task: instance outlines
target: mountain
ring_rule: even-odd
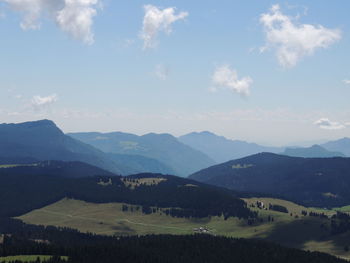
[[[182,143],[176,138],[174,136],[167,134],[156,134],[152,133],[141,136],[119,132],[114,132],[112,133],[73,133],[69,134],[71,137],[93,146],[107,153],[134,155],[142,156],[154,159],[168,167],[177,175],[182,176],[186,176],[196,171],[213,165],[215,162],[205,154]]]
[[[158,173],[173,174],[174,170],[154,159],[141,156],[134,156],[118,154],[107,154],[91,146],[64,134],[51,120],[42,120],[40,121],[28,122],[17,124],[0,124],[0,164],[30,164],[48,160],[67,161],[78,161],[87,163],[96,166],[114,173],[126,175],[144,172],[153,172]]]
[[[344,138],[339,140],[333,141],[331,141],[321,145],[321,146],[330,151],[334,151],[343,153],[347,156],[350,157],[350,138]]]
[[[35,160],[43,161],[48,160],[73,161],[79,161],[100,167],[115,173],[123,173],[127,168],[118,165],[111,160],[101,151],[89,145],[85,144],[66,135],[50,120],[42,120],[40,121],[28,122],[17,124],[0,124],[0,160],[4,160],[2,163],[11,161],[11,164],[23,163]]]
[[[322,158],[341,157],[346,157],[343,153],[339,152],[334,152],[327,150],[324,148],[318,145],[314,145],[308,148],[286,148],[286,150],[282,153],[280,154],[295,157],[314,158]]]
[[[241,158],[250,155],[262,152],[272,152],[276,153],[284,150],[282,148],[272,147],[267,147],[263,146],[253,143],[249,143],[244,141],[234,140],[230,140],[226,138],[207,131],[202,132],[195,132],[179,137],[179,141],[193,148],[206,154],[218,163],[225,162],[229,160]]]
[[[123,154],[107,153],[107,156],[117,164],[123,166],[121,165],[126,165],[130,168],[127,174],[136,174],[141,172],[144,173],[152,173],[171,174],[175,174],[175,171],[170,167],[155,159],[149,158],[144,156],[138,155]]]
[[[350,158],[304,158],[292,157],[268,153],[263,153],[231,161],[202,170],[190,176],[191,179],[244,192],[253,192],[271,196],[276,196],[295,201],[308,206],[329,207],[349,205],[350,201],[350,193],[348,189],[350,188]]]

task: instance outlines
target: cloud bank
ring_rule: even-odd
[[[346,126],[338,122],[333,122],[331,121],[327,118],[322,118],[314,122],[314,125],[316,125],[322,129],[333,130],[338,130],[346,128],[344,127]]]
[[[298,23],[298,18],[292,18],[282,13],[279,5],[273,5],[269,12],[261,15],[260,20],[261,24],[263,25],[266,37],[266,45],[261,50],[262,52],[268,49],[273,49],[276,51],[276,55],[280,65],[286,68],[294,67],[303,57],[313,55],[316,50],[326,48],[330,46],[341,39],[341,31],[337,29],[329,29],[321,25],[314,25]]]
[[[156,47],[157,43],[156,39],[160,31],[161,32],[164,32],[169,35],[172,31],[172,24],[179,20],[183,20],[189,15],[188,12],[181,12],[176,15],[176,8],[172,7],[164,9],[161,9],[155,6],[151,5],[144,5],[145,15],[143,21],[143,27],[140,36],[144,43],[144,49],[152,48]]]
[[[94,42],[94,35],[92,29],[94,15],[96,17],[98,5],[100,0],[0,0],[8,4],[11,8],[13,10],[22,14],[22,20],[20,25],[23,30],[38,30],[41,26],[41,20],[43,17],[47,17],[55,22],[61,30],[67,33],[75,39],[79,40],[89,45]]]
[[[224,66],[217,67],[213,75],[212,76],[212,82],[214,86],[213,91],[215,91],[219,88],[228,89],[237,93],[241,95],[246,96],[250,95],[250,88],[253,82],[253,80],[249,77],[245,77],[241,79],[239,79],[238,74],[236,70],[231,68],[229,65],[222,65]]]

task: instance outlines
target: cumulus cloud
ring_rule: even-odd
[[[214,86],[215,87],[210,90],[215,91],[219,88],[221,88],[228,89],[237,93],[244,96],[248,96],[250,93],[250,88],[253,82],[253,81],[250,77],[246,77],[239,79],[238,74],[236,70],[231,68],[229,65],[222,65],[224,66],[217,67],[213,75],[212,76],[212,82]]]
[[[92,31],[93,19],[97,12],[98,5],[100,0],[1,0],[8,4],[13,10],[22,14],[23,18],[20,25],[23,30],[33,30],[40,29],[41,23],[41,18],[45,16],[53,20],[61,30],[67,33],[76,39],[82,41],[87,44],[92,44],[94,41],[94,35]]]
[[[302,24],[298,22],[298,17],[294,18],[288,16],[282,13],[279,5],[273,5],[268,13],[261,14],[260,21],[264,27],[266,38],[266,45],[260,49],[262,53],[268,49],[276,49],[276,55],[280,65],[286,68],[294,67],[303,57],[313,55],[316,50],[328,47],[341,39],[341,31],[337,29],[329,29],[321,25]]]
[[[345,128],[345,125],[338,122],[333,122],[331,121],[327,118],[322,118],[314,122],[314,124],[323,129],[332,130],[339,130]]]
[[[44,109],[58,101],[58,96],[55,94],[53,94],[45,97],[37,95],[35,96],[31,99],[31,103],[32,107],[36,110]]]
[[[188,12],[181,12],[176,15],[176,8],[172,7],[164,9],[161,9],[155,6],[151,5],[144,5],[145,15],[143,21],[143,27],[140,36],[144,43],[144,49],[153,48],[157,45],[156,40],[158,33],[162,31],[169,35],[172,31],[172,24],[179,20],[183,20],[189,15]]]
[[[162,64],[157,64],[159,65],[156,65],[155,71],[155,75],[158,79],[162,80],[166,80],[168,77],[170,73],[170,72],[169,68]]]

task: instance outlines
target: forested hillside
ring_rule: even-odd
[[[347,262],[326,254],[314,252],[314,253],[283,247],[270,243],[259,241],[227,238],[207,235],[175,236],[166,235],[137,237],[112,237],[96,236],[89,234],[82,234],[76,231],[67,229],[58,229],[53,227],[45,228],[38,226],[27,226],[15,221],[3,221],[1,225],[6,225],[7,231],[0,225],[0,232],[10,232],[12,236],[5,236],[4,240],[0,247],[0,256],[19,255],[61,255],[68,256],[68,263],[102,263],[111,262],[122,263],[167,262],[172,263],[185,262],[232,263],[230,262],[245,263],[334,263],[343,263]],[[43,240],[37,243],[33,240]],[[59,260],[51,262],[65,262]],[[17,230],[12,232],[11,228]]]
[[[348,190],[350,187],[350,158],[301,158],[285,156],[268,153],[259,154],[236,160],[231,161],[202,170],[190,176],[190,178],[203,182],[243,192],[251,192],[280,197],[295,201],[303,204],[307,206],[332,207],[349,205],[350,201],[350,193]]]
[[[145,213],[153,213],[151,207],[172,208],[169,215],[181,217],[203,217],[221,215],[245,218],[256,216],[249,210],[244,202],[238,198],[234,192],[203,184],[187,179],[157,174],[141,174],[128,177],[110,176],[102,176],[86,178],[68,178],[62,171],[58,174],[56,169],[49,166],[41,168],[40,173],[35,174],[36,167],[32,167],[34,173],[30,172],[22,172],[25,167],[19,167],[0,170],[0,216],[18,216],[61,200],[66,197],[96,203],[118,202],[137,205],[141,206]]]

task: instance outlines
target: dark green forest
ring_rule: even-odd
[[[345,206],[350,203],[350,193],[348,189],[350,188],[350,158],[343,158],[339,157],[329,158],[306,158],[292,157],[268,153],[261,153],[240,159],[213,166],[193,174],[189,178],[202,182],[231,189],[236,191],[250,193],[258,193],[261,195],[275,197],[292,201],[307,206],[327,208]]]
[[[219,262],[254,263],[340,263],[345,261],[323,253],[313,253],[289,248],[285,248],[275,244],[254,240],[235,239],[201,234],[189,236],[156,235],[137,237],[106,237],[80,233],[74,230],[51,227],[29,226],[14,220],[9,220],[5,223],[9,229],[15,229],[12,235],[6,235],[3,242],[0,246],[0,256],[23,255],[56,255],[50,262],[68,262],[60,260],[58,256],[69,256],[68,263],[101,263],[112,262],[121,263],[174,262],[215,263]]]
[[[59,174],[52,166],[34,167],[20,167],[0,169],[0,217],[15,217],[56,202],[64,198],[70,198],[95,203],[119,202],[142,206],[146,213],[150,207],[169,208],[182,208],[180,209],[172,209],[170,215],[180,217],[192,217],[201,218],[211,216],[218,216],[246,218],[256,217],[256,215],[248,209],[244,201],[240,200],[235,192],[199,183],[192,180],[171,176],[156,174],[143,174],[126,177],[114,176],[109,177],[103,176],[80,178],[66,178],[63,168]],[[124,180],[134,181],[143,178],[163,178],[159,184],[153,185],[142,184],[135,188],[130,187]],[[101,185],[101,182],[111,182],[106,185]],[[197,187],[187,187],[193,183]],[[68,171],[75,170],[71,166]]]

